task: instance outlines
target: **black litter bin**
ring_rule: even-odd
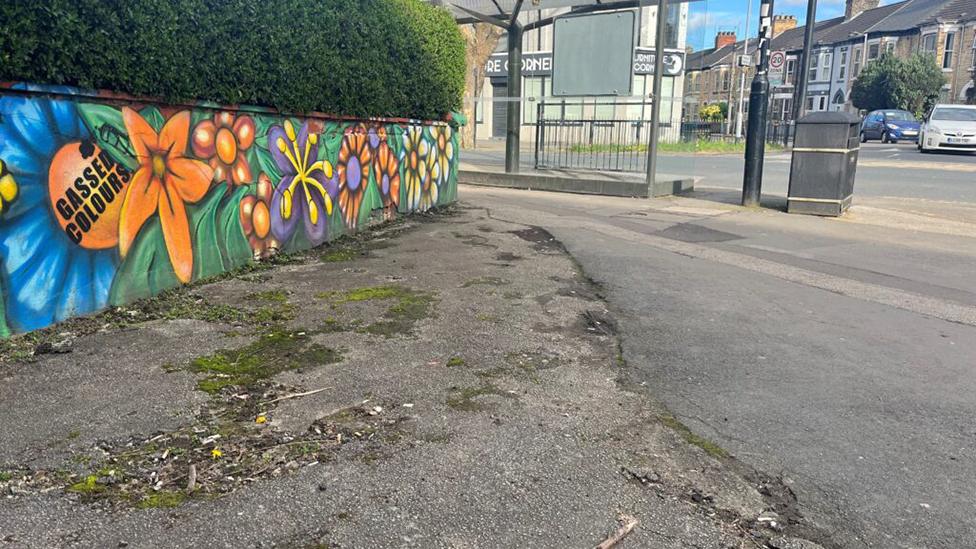
[[[860,118],[849,113],[831,112],[819,112],[805,116],[797,121],[792,158],[788,196],[788,212],[828,216],[840,216],[851,204],[859,145]]]

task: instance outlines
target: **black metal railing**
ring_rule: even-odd
[[[651,135],[651,103],[641,101],[606,103],[580,102],[543,102],[537,105],[535,125],[535,169],[578,169],[623,172],[643,172],[646,168],[647,153]],[[661,121],[658,141],[660,149],[680,154],[693,154],[707,142],[744,143],[748,125],[744,120],[741,136],[736,138],[734,128],[725,121],[687,119],[679,121]],[[784,146],[791,131],[791,122],[772,120],[766,124],[766,143]],[[732,146],[729,152],[737,150]]]
[[[686,142],[704,140],[711,140],[717,136],[721,136],[727,134],[725,122],[720,121],[700,120],[685,120],[681,122],[681,140]]]
[[[540,169],[578,169],[639,172],[644,169],[651,129],[651,105],[647,102],[621,102],[602,104],[563,101],[558,103],[540,102],[537,106],[535,145],[535,168]],[[613,115],[600,117],[595,113],[600,107],[611,108]],[[671,131],[672,124],[665,122],[660,125],[662,133]],[[631,112],[637,115],[632,117],[624,116]]]

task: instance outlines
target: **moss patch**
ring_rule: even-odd
[[[328,300],[333,308],[344,304],[375,301],[396,300],[383,315],[383,319],[358,329],[359,332],[388,337],[411,333],[416,322],[429,316],[431,307],[436,299],[432,294],[397,285],[381,285],[377,286],[357,288],[343,291],[331,291],[318,294],[318,298]],[[336,328],[342,325],[336,321],[331,327]]]
[[[246,297],[250,300],[254,300],[272,303],[287,303],[287,294],[285,291],[278,289],[273,289],[260,292],[251,293]]]
[[[377,286],[357,288],[344,291],[334,291],[324,292],[317,294],[318,298],[327,300],[335,304],[342,304],[352,302],[359,302],[400,298],[409,294],[413,291],[402,286],[392,285]]]
[[[89,475],[82,480],[68,486],[67,491],[87,496],[94,496],[106,491],[106,486],[98,482],[98,475]]]
[[[141,500],[136,503],[136,507],[141,509],[164,508],[173,508],[178,506],[184,502],[186,495],[181,492],[175,491],[161,491],[152,494]]]
[[[309,342],[309,337],[306,333],[274,330],[269,333],[262,335],[259,340],[243,348],[235,350],[220,350],[213,354],[195,359],[190,364],[188,368],[192,372],[205,375],[198,383],[199,390],[212,394],[219,392],[224,388],[233,386],[248,387],[282,372],[306,366],[318,366],[336,363],[342,360],[341,353],[333,349]]]
[[[321,255],[320,258],[322,262],[343,262],[350,261],[357,258],[360,255],[358,251],[352,248],[346,247],[332,250]]]
[[[445,402],[450,408],[461,411],[481,411],[487,408],[484,402],[478,401],[479,397],[490,395],[511,399],[516,398],[513,394],[503,391],[496,386],[490,383],[483,383],[482,385],[462,388],[454,388]]]

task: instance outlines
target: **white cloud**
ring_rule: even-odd
[[[688,32],[691,33],[719,24],[725,27],[739,27],[741,14],[723,11],[715,12],[695,11],[688,16]]]
[[[787,7],[807,7],[808,1],[806,0],[779,0],[775,2],[776,12],[781,12],[780,8]],[[846,6],[846,0],[818,0],[818,13],[820,6]],[[899,0],[890,0],[893,1],[901,1]]]

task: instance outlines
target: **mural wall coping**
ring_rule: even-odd
[[[45,85],[11,81],[0,81],[0,93],[6,93],[30,96],[49,97],[73,100],[93,100],[118,106],[154,104],[177,107],[260,114],[288,117],[315,118],[325,120],[343,122],[353,122],[360,121],[391,124],[437,126],[453,125],[447,121],[416,119],[400,117],[361,117],[345,115],[338,115],[314,111],[303,113],[279,110],[271,107],[244,104],[228,105],[207,101],[165,102],[158,97],[133,95],[107,90],[84,89],[70,86]],[[27,89],[16,86],[30,86]]]

